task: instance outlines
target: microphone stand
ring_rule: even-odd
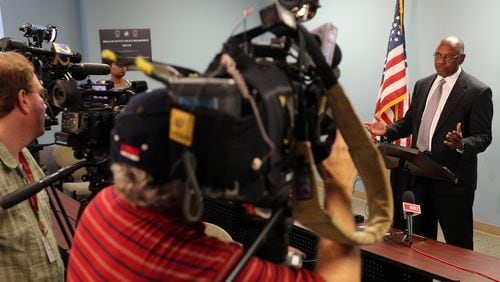
[[[410,213],[406,213],[407,227],[406,231],[405,229],[405,234],[402,241],[404,243],[406,240],[410,246],[413,244],[413,225],[412,221],[413,213],[409,212]]]

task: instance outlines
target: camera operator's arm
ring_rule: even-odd
[[[351,209],[352,191],[352,185],[356,173],[356,169],[349,153],[348,147],[339,131],[337,129],[336,137],[329,157],[318,166],[318,170],[324,182],[325,192],[325,210],[333,219],[343,223],[354,231],[355,225]],[[322,238],[321,237],[318,249],[318,258],[316,272],[329,281],[360,281],[361,271],[360,251],[358,246],[348,245]]]

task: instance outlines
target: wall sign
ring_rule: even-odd
[[[101,29],[99,32],[101,51],[104,49],[109,49],[118,53],[125,58],[134,58],[140,55],[149,60],[152,60],[151,49],[151,42],[150,29]]]

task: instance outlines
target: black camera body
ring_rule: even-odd
[[[259,64],[257,72],[251,75],[254,80],[251,88],[256,96],[262,122],[274,148],[270,148],[261,135],[259,128],[259,122],[252,111],[250,103],[242,97],[234,79],[227,77],[207,77],[178,79],[170,84],[169,90],[174,99],[174,106],[195,116],[193,141],[188,149],[195,155],[197,162],[196,176],[204,194],[208,197],[248,203],[254,203],[260,206],[269,206],[287,199],[292,177],[286,175],[291,173],[287,151],[291,148],[283,142],[289,133],[288,115],[287,110],[279,104],[279,97],[291,97],[293,91],[286,76],[273,64],[265,66]],[[178,152],[183,150],[172,140],[172,152]]]
[[[27,22],[22,24],[19,30],[24,32],[24,37],[28,38],[28,40],[33,40],[33,44],[40,47],[43,41],[50,42],[54,42],[57,37],[57,27],[52,25],[40,25],[28,23]]]
[[[114,124],[114,121],[117,115],[126,105],[131,97],[136,93],[147,90],[147,84],[142,81],[135,81],[131,83],[131,87],[124,89],[114,89],[112,81],[105,81],[94,83],[88,80],[86,84],[82,84],[70,91],[55,91],[52,103],[63,109],[61,115],[61,131],[55,134],[55,140],[56,144],[72,147],[77,155],[81,158],[91,159],[99,161],[108,157],[109,153],[109,134]]]
[[[320,162],[329,155],[335,132],[335,125],[329,116],[320,109],[325,88],[313,65],[302,65],[298,62],[287,62],[286,57],[290,51],[290,44],[274,45],[257,45],[245,41],[251,37],[238,34],[229,39],[224,46],[222,52],[215,57],[208,69],[201,77],[174,79],[167,85],[176,106],[196,116],[192,144],[187,149],[196,156],[197,164],[196,175],[202,191],[207,197],[245,203],[250,203],[263,207],[279,206],[287,202],[292,190],[300,199],[312,198],[311,185],[311,163],[302,156],[296,156],[295,145],[302,142],[310,142],[315,162]],[[233,59],[244,84],[239,86],[236,78],[228,72],[226,67],[221,65],[221,58],[227,54]],[[240,93],[243,88],[247,89],[256,106],[256,110],[252,109],[251,102]],[[180,150],[175,143],[171,151],[176,152]],[[262,123],[262,130],[258,127]],[[263,136],[263,130],[267,136]]]
[[[260,246],[258,255],[272,261],[281,262],[285,256],[289,239],[288,235],[293,219],[291,212],[292,199],[305,200],[313,198],[314,176],[313,166],[329,156],[332,144],[335,138],[336,125],[325,109],[326,99],[325,92],[337,82],[332,72],[338,65],[327,62],[319,46],[320,42],[301,25],[288,24],[286,12],[282,7],[274,5],[261,11],[262,25],[235,35],[228,39],[201,78],[172,79],[167,85],[174,102],[172,108],[179,108],[195,117],[192,143],[180,145],[172,139],[169,152],[179,154],[171,159],[179,159],[183,150],[190,151],[196,158],[196,177],[202,194],[211,201],[229,203],[236,208],[238,226],[245,230],[240,238],[246,248]],[[272,32],[276,37],[269,45],[255,44],[250,40],[266,32]],[[263,208],[269,213],[246,213],[251,205]],[[212,220],[218,221],[222,216],[218,214]],[[260,242],[258,238],[266,238],[266,242]],[[261,231],[268,234],[260,237]]]

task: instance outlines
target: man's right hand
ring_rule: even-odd
[[[387,131],[386,126],[387,124],[383,121],[381,117],[377,115],[374,116],[375,121],[371,122],[365,122],[363,123],[363,127],[368,130],[371,134],[378,136],[383,136],[385,135]]]

